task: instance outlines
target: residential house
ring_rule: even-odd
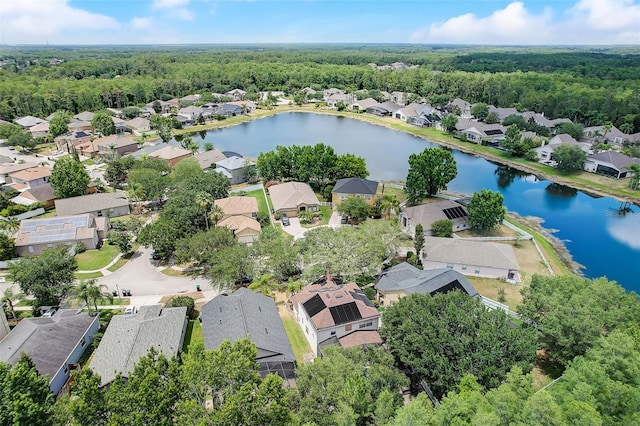
[[[323,90],[323,96],[325,100],[330,97],[334,95],[345,95],[346,93],[345,91],[337,88],[331,88]]]
[[[165,101],[159,100],[158,100],[145,104],[145,109],[153,114],[158,113],[156,114],[167,114],[171,112],[172,105],[169,103]],[[154,108],[157,105],[158,108],[159,106],[159,110],[160,111],[156,112]]]
[[[239,196],[230,196],[230,197],[218,199],[214,201],[215,205],[219,206],[224,213],[223,219],[232,216],[246,216],[244,217],[255,219],[259,210],[257,201],[255,197]]]
[[[223,115],[226,117],[231,117],[244,114],[243,113],[243,106],[236,104],[229,103],[226,103],[222,104],[220,109],[219,114]]]
[[[457,271],[465,275],[521,281],[519,273],[520,268],[512,246],[509,244],[453,238],[425,237],[425,243],[421,258],[424,269],[447,268]]]
[[[194,122],[203,115],[203,109],[199,106],[190,105],[190,106],[185,107],[178,110],[178,115],[185,117],[189,121],[193,123]]]
[[[241,100],[243,101],[238,101],[228,102],[228,104],[235,105],[239,106],[241,109],[241,114],[247,114],[252,112],[256,110],[256,105],[254,102],[246,100]]]
[[[49,133],[49,122],[46,121],[31,127],[29,129],[33,138],[37,138],[44,137]]]
[[[171,168],[180,161],[186,158],[190,158],[192,155],[191,151],[176,146],[168,145],[159,149],[148,154],[150,157],[159,158],[167,162],[170,168]]]
[[[80,113],[73,116],[72,119],[73,121],[90,122],[92,121],[95,116],[96,115],[92,112],[86,111]]]
[[[465,128],[461,128],[465,122],[458,122],[456,126],[456,136],[471,142],[474,142],[478,144],[487,144],[489,143],[494,144],[498,143],[504,139],[504,129],[502,126],[495,124],[488,124],[476,121],[473,121],[471,126]]]
[[[465,276],[458,272],[448,268],[429,269],[421,270],[406,262],[404,262],[384,270],[379,276],[375,286],[379,303],[383,306],[390,306],[397,302],[401,297],[405,297],[414,293],[434,295],[438,293],[447,293],[455,290],[463,292],[472,297],[480,297],[477,291]]]
[[[259,239],[261,228],[260,223],[255,219],[244,216],[231,216],[219,221],[216,225],[218,227],[223,227],[231,230],[239,243],[247,244],[250,245]]]
[[[88,214],[82,215],[22,220],[15,237],[16,252],[20,255],[28,254],[33,255],[40,254],[44,249],[57,246],[66,246],[70,248],[79,243],[83,244],[86,249],[96,249],[104,238],[109,228],[109,220],[105,217],[98,217]]]
[[[48,183],[51,177],[52,169],[44,166],[35,166],[8,174],[12,182],[11,186],[15,189],[19,191],[27,188],[31,188]]]
[[[114,117],[122,119],[123,115],[123,114],[122,110],[114,108],[106,108],[106,110],[110,112]],[[134,106],[133,108],[135,108]]]
[[[28,130],[32,127],[42,123],[46,121],[37,117],[29,116],[22,116],[24,117],[20,117],[13,120],[14,123],[20,125],[24,129]]]
[[[367,113],[379,116],[393,116],[397,111],[401,109],[401,107],[389,101],[386,101],[370,107],[366,109]]]
[[[78,367],[78,362],[85,351],[90,345],[94,335],[99,331],[99,315],[90,315],[79,310],[59,309],[50,317],[31,317],[22,319],[10,333],[0,341],[0,361],[16,365],[23,353],[29,356],[39,374],[44,376],[48,376],[50,389],[53,394],[57,395],[67,382],[70,376],[70,370]]]
[[[8,335],[10,331],[10,327],[8,322],[7,315],[0,315],[0,341],[1,341]]]
[[[132,119],[125,122],[126,127],[134,134],[138,136],[151,131],[150,125],[150,121],[148,119],[141,117],[137,117]]]
[[[78,145],[86,143],[91,141],[92,136],[91,132],[85,131],[78,131],[76,132],[69,132],[63,135],[58,136],[54,140],[57,150],[61,152],[71,153],[75,150]]]
[[[226,96],[230,97],[235,101],[240,101],[245,99],[247,92],[243,90],[239,89],[234,89],[225,93]]]
[[[239,184],[247,182],[247,168],[255,168],[255,163],[246,159],[236,156],[232,156],[216,162],[216,172],[220,169],[224,170],[231,176],[230,181],[231,185]]]
[[[370,97],[362,100],[357,100],[350,105],[349,108],[354,111],[365,111],[369,108],[380,105],[378,101]]]
[[[101,138],[94,141],[94,145],[97,147],[98,153],[101,157],[108,156],[122,156],[128,153],[134,152],[138,150],[138,142],[131,136],[112,135],[107,137]]]
[[[342,284],[339,280],[326,277],[313,284],[304,287],[302,291],[293,295],[290,299],[295,317],[300,325],[315,355],[321,353],[323,347],[331,345],[339,345],[343,347],[359,346],[369,344],[380,345],[382,341],[377,331],[380,324],[380,314],[371,302],[355,283]]]
[[[141,306],[137,313],[113,316],[88,366],[101,377],[101,386],[107,385],[112,382],[118,373],[125,378],[134,370],[135,364],[153,348],[168,358],[175,356],[181,351],[188,322],[186,316],[187,307],[165,308],[160,304],[154,305]]]
[[[508,108],[496,107],[492,105],[488,105],[489,114],[493,113],[494,114],[495,114],[499,121],[500,122],[501,122],[507,117],[513,115],[523,115],[516,110],[518,109],[512,108]]]
[[[405,106],[408,99],[412,94],[410,93],[405,92],[393,91],[390,95],[390,100],[394,103],[403,106]]]
[[[411,104],[394,112],[394,117],[414,125],[422,127],[432,127],[441,121],[440,113],[436,109],[429,105],[414,103]]]
[[[636,158],[632,158],[613,150],[609,150],[595,154],[589,155],[586,160],[584,166],[584,170],[589,172],[613,177],[618,179],[626,177],[631,174],[627,168],[630,164],[636,164],[640,165],[640,159]]]
[[[399,215],[400,223],[404,231],[410,235],[415,235],[415,229],[418,224],[422,225],[425,236],[432,236],[432,224],[437,221],[442,220],[448,220],[452,222],[452,228],[455,233],[469,228],[468,223],[468,212],[464,206],[452,200],[443,200],[415,206],[407,207],[403,207]]]
[[[128,131],[128,128],[124,119],[118,117],[112,116],[114,117],[111,117],[114,124],[116,130],[116,134],[120,134],[124,133]]]
[[[358,178],[344,178],[337,181],[332,191],[332,204],[336,205],[350,197],[355,197],[363,199],[368,204],[372,206],[375,205],[378,185],[377,181]]]
[[[460,118],[467,119],[473,118],[470,111],[472,106],[470,103],[459,98],[456,98],[447,105],[446,109],[451,113],[459,115]]]
[[[91,122],[85,121],[76,121],[72,120],[67,126],[69,131],[72,132],[93,132],[93,128],[91,124]]]
[[[329,96],[324,99],[328,107],[333,108],[337,108],[340,103],[345,104],[343,105],[348,106],[354,101],[354,97],[352,95],[340,93],[336,93]]]
[[[575,140],[571,135],[565,134],[559,134],[551,138],[548,143],[534,149],[539,162],[548,164],[555,163],[553,159],[553,153],[560,145],[570,145],[579,146],[586,154],[590,153],[591,145],[587,143],[581,143]]]
[[[202,95],[198,94],[194,94],[192,95],[187,95],[179,99],[180,104],[185,105],[192,104],[199,101]]]
[[[13,203],[28,206],[38,203],[40,203],[44,209],[49,209],[54,207],[54,202],[55,198],[54,194],[54,190],[50,183],[47,183],[33,187],[24,189],[20,193],[20,194],[10,199]]]
[[[13,183],[11,176],[11,174],[17,172],[31,168],[38,167],[38,163],[28,162],[20,163],[8,162],[0,164],[0,184],[9,184]]]
[[[203,306],[201,310],[201,315],[205,349],[210,350],[218,349],[225,340],[234,342],[248,337],[257,348],[256,362],[260,365],[260,373],[263,378],[268,374],[274,373],[285,379],[295,378],[295,357],[275,303],[272,298],[254,292],[246,288],[242,287],[233,293],[218,295]]]
[[[314,192],[308,184],[299,182],[287,182],[282,184],[270,186],[268,189],[274,211],[281,214],[284,213],[291,217],[297,217],[299,211],[303,211],[308,210],[314,212],[319,211],[319,202]]]
[[[205,151],[197,153],[194,157],[198,162],[200,166],[203,170],[210,169],[211,167],[216,168],[216,162],[224,160],[226,157],[221,151],[217,149],[212,149],[214,150]]]
[[[617,146],[621,146],[624,141],[628,139],[629,135],[625,134],[614,126],[609,129],[605,128],[605,126],[594,126],[585,128],[583,132],[583,138],[593,143],[597,143],[601,142],[609,144],[613,144]]]
[[[55,200],[56,214],[59,216],[71,216],[83,214],[90,214],[99,217],[107,217],[112,218],[130,214],[129,200],[124,192],[116,192],[114,193],[97,193],[68,198]]]

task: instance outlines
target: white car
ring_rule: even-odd
[[[136,313],[136,309],[134,305],[130,305],[126,307],[124,313],[125,315],[130,314],[134,314]]]

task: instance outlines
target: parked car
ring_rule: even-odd
[[[344,215],[341,218],[341,224],[347,224],[348,222],[348,216]]]
[[[154,251],[151,256],[153,260],[159,260],[161,259],[161,255],[157,252]]]
[[[136,309],[134,305],[130,305],[126,307],[124,313],[125,315],[129,314],[133,314],[136,313]]]
[[[290,221],[287,215],[283,213],[281,216],[281,222],[283,226],[288,226],[290,225]]]

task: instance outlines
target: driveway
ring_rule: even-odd
[[[298,217],[289,217],[290,225],[288,226],[283,226],[281,221],[276,221],[282,228],[285,232],[291,235],[296,239],[301,238],[306,230],[306,229],[301,226],[300,222]]]
[[[109,291],[127,289],[131,291],[132,296],[155,296],[169,294],[186,293],[196,291],[196,285],[200,285],[202,290],[212,290],[208,280],[203,278],[173,277],[162,274],[157,268],[157,262],[151,259],[152,248],[140,247],[131,258],[124,266],[113,273],[98,279],[98,283],[106,285]]]

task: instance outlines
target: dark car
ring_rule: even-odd
[[[287,215],[286,214],[282,214],[280,219],[283,226],[288,226],[290,225],[290,221]]]
[[[348,216],[344,215],[341,218],[341,224],[347,224],[348,222]]]
[[[153,260],[160,260],[162,256],[158,253],[157,252],[153,252],[151,256]]]

